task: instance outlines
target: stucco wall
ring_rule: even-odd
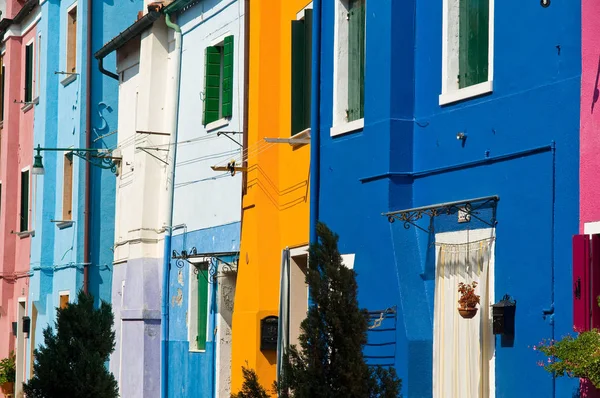
[[[291,133],[291,22],[310,1],[299,1],[278,2],[250,2],[250,56],[248,158],[247,192],[243,199],[242,244],[241,248],[233,320],[232,375],[232,391],[237,393],[242,383],[241,367],[247,365],[254,369],[264,385],[271,385],[276,373],[276,351],[260,351],[260,320],[267,316],[277,315],[279,306],[279,279],[282,250],[287,247],[299,247],[308,243],[309,195],[309,145],[301,145],[295,148],[286,143],[270,144],[265,142],[263,138],[289,138]]]
[[[580,179],[580,231],[583,231],[583,223],[600,221],[600,209],[596,204],[598,195],[600,195],[600,185],[596,181],[596,171],[600,166],[600,158],[598,154],[600,150],[600,138],[597,133],[600,120],[598,113],[598,100],[600,96],[598,81],[600,70],[600,47],[597,43],[597,39],[600,28],[600,5],[592,1],[583,0],[582,5],[582,45],[581,106],[580,135],[581,139],[580,150]]]
[[[540,7],[539,2],[521,6],[516,16],[512,5],[495,1],[494,88],[490,95],[440,107],[442,68],[442,3],[412,2],[367,2],[367,34],[364,130],[341,137],[331,138],[333,75],[333,4],[324,2],[322,49],[320,218],[340,235],[340,252],[357,254],[354,267],[358,275],[360,305],[372,310],[398,305],[396,367],[403,381],[403,393],[408,397],[431,396],[433,308],[435,266],[430,245],[434,238],[412,226],[408,231],[400,221],[390,225],[382,212],[489,195],[499,195],[496,251],[495,302],[507,293],[517,300],[516,336],[512,343],[496,337],[496,396],[571,396],[577,383],[562,377],[553,382],[552,377],[536,365],[537,354],[530,348],[544,338],[563,336],[572,329],[570,267],[571,235],[578,231],[578,173],[579,57],[580,19],[578,3],[552,3],[548,9]],[[499,162],[491,161],[450,171],[444,167],[537,148],[536,152]],[[484,227],[477,220],[458,226],[455,218],[439,218],[433,225],[435,232]],[[468,135],[464,145],[455,136],[461,131]],[[395,177],[385,176],[387,172],[407,174]],[[428,216],[419,225],[428,228]]]

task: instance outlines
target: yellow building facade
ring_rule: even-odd
[[[257,372],[261,384],[269,389],[276,377],[276,350],[260,350],[260,326],[262,318],[278,315],[282,251],[286,248],[304,248],[309,242],[309,186],[310,144],[268,143],[265,138],[291,138],[292,130],[292,22],[301,18],[310,1],[304,0],[287,0],[283,1],[250,1],[249,87],[246,188],[243,199],[241,244],[235,298],[232,331],[232,392],[238,392],[243,382],[241,367],[247,364]],[[308,137],[305,131],[293,136],[295,138]]]

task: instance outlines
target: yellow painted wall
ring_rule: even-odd
[[[276,352],[260,352],[260,319],[270,315],[278,315],[281,256],[283,248],[302,246],[308,244],[309,230],[309,178],[310,144],[294,149],[288,144],[266,144],[264,138],[289,138],[291,129],[291,21],[296,19],[296,14],[309,4],[310,0],[250,1],[250,38],[248,163],[247,192],[243,199],[243,214],[241,243],[233,319],[232,392],[237,392],[243,383],[241,366],[246,364],[255,369],[263,386],[269,390],[276,376]]]

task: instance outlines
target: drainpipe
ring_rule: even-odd
[[[90,253],[90,206],[91,192],[90,169],[89,161],[85,161],[85,193],[84,216],[84,236],[83,261],[84,265],[83,274],[83,291],[88,294],[89,284],[89,273]],[[86,128],[86,142],[85,147],[90,149],[91,141],[91,77],[92,69],[91,65],[92,53],[92,0],[87,0],[87,38],[86,49],[87,53],[86,72]],[[89,158],[89,153],[85,155]]]
[[[313,0],[313,35],[312,39],[311,94],[311,140],[310,163],[310,237],[309,242],[312,244],[317,242],[317,234],[316,227],[319,220],[319,203],[320,169],[320,116],[319,112],[320,108],[320,71],[321,41],[321,0]]]
[[[173,79],[168,103],[173,104],[172,115],[171,115],[169,157],[167,167],[167,189],[165,235],[164,243],[162,305],[161,326],[161,398],[167,398],[168,392],[167,384],[168,382],[168,361],[167,357],[168,353],[169,327],[168,328],[169,314],[168,298],[169,296],[169,279],[173,214],[174,187],[175,175],[175,166],[177,147],[177,134],[181,65],[182,35],[180,27],[171,21],[171,15],[167,13],[165,16],[165,21],[168,28],[173,29],[175,39],[174,60],[175,64],[173,69],[175,74]]]

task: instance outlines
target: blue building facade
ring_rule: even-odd
[[[93,60],[88,57],[88,16],[91,11],[91,50],[96,49],[131,23],[132,15],[142,8],[142,0],[137,0],[117,5],[104,2],[92,2],[92,10],[86,9],[89,3],[84,1],[62,2],[49,1],[41,2],[42,14],[38,29],[40,45],[40,70],[39,95],[42,99],[36,109],[34,128],[34,144],[50,150],[43,151],[44,175],[33,176],[36,180],[35,203],[37,215],[35,229],[36,233],[32,240],[31,256],[30,315],[32,323],[32,336],[27,343],[36,347],[42,343],[42,330],[55,322],[56,308],[76,299],[77,293],[84,288],[84,268],[88,268],[88,290],[98,302],[111,300],[112,250],[114,239],[114,216],[115,176],[110,170],[90,165],[90,177],[86,179],[86,162],[68,150],[55,150],[62,148],[99,148],[112,150],[116,142],[116,134],[118,83],[100,72]],[[89,186],[89,226],[85,224],[87,183]],[[90,128],[88,133],[86,113],[90,94]],[[86,86],[88,71],[91,71],[90,93]]]
[[[555,379],[536,364],[539,359],[532,347],[545,338],[558,338],[572,331],[571,236],[578,231],[578,196],[580,49],[580,2],[554,3],[545,8],[538,2],[520,5],[517,13],[513,4],[483,0],[470,9],[454,1],[322,1],[320,49],[320,101],[317,119],[319,148],[317,217],[340,235],[340,253],[354,254],[361,306],[380,314],[389,307],[385,337],[374,328],[369,331],[369,344],[387,343],[383,346],[367,345],[365,354],[371,364],[394,365],[403,381],[404,397],[475,396],[462,390],[451,395],[440,395],[446,379],[461,379],[440,367],[449,346],[455,349],[454,359],[447,361],[483,390],[479,396],[512,397],[524,396],[567,397],[576,392],[577,382],[567,378]],[[458,319],[456,296],[443,297],[445,284],[456,295],[458,277],[442,275],[453,250],[471,253],[473,243],[486,249],[455,261],[468,269],[470,260],[475,259],[481,267],[474,277],[457,272],[468,283],[477,278],[482,298],[478,318]],[[513,335],[492,335],[489,305],[498,302],[507,294],[517,302]],[[473,347],[460,339],[475,330],[467,324],[480,319],[481,329]],[[477,350],[478,369],[469,368],[469,346]],[[454,340],[442,340],[453,324],[460,331]]]
[[[168,302],[169,307],[168,368],[168,397],[214,397],[231,396],[231,338],[233,303],[240,243],[242,182],[242,173],[232,173],[222,168],[234,158],[241,164],[244,115],[244,49],[245,45],[244,24],[244,1],[201,1],[178,14],[177,22],[182,30],[181,83],[180,87],[177,132],[178,147],[174,175],[172,256],[170,262]],[[227,101],[228,90],[231,107],[223,106],[213,115],[209,114],[211,97],[209,75],[214,53],[218,55],[215,62],[220,63],[220,96],[215,96],[221,105]]]

